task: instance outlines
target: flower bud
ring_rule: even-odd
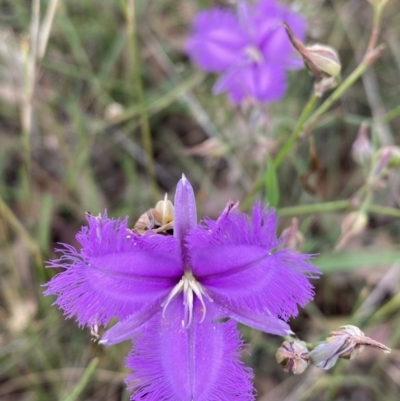
[[[360,234],[364,231],[367,226],[368,220],[368,216],[365,212],[361,211],[355,211],[347,214],[344,218],[341,225],[341,235],[339,240],[335,248],[337,250],[342,248],[348,241],[350,239]]]
[[[378,150],[377,155],[378,160],[378,164],[380,164],[381,170],[385,168],[385,167],[392,168],[392,169],[400,167],[400,147],[396,146],[387,146]]]
[[[115,102],[108,105],[105,110],[104,115],[106,121],[111,123],[115,123],[119,122],[123,118],[125,114],[125,110],[123,106],[119,103]]]
[[[156,224],[160,225],[161,226],[165,225],[173,221],[174,219],[174,207],[171,201],[167,199],[167,194],[165,194],[165,196],[164,200],[160,201],[158,201],[155,207],[154,215],[156,219]]]
[[[292,217],[291,225],[283,230],[282,235],[283,241],[283,245],[287,248],[295,250],[300,248],[303,245],[304,241],[304,236],[299,230],[298,218],[294,217],[293,219]]]
[[[329,77],[338,78],[341,71],[341,64],[336,50],[331,47],[326,45],[316,44],[310,46],[306,46],[299,40],[295,36],[288,24],[284,23],[287,33],[292,44],[302,57],[304,62],[311,72],[320,79]]]
[[[372,149],[371,142],[368,137],[367,131],[368,127],[364,122],[360,127],[358,134],[352,146],[352,157],[358,164],[363,165],[367,164],[371,159],[372,153]]]
[[[222,157],[226,154],[228,150],[228,146],[221,141],[217,138],[210,138],[197,145],[190,148],[185,149],[184,154],[191,155],[207,157],[214,159],[217,159]]]
[[[285,372],[289,372],[295,374],[302,374],[308,366],[310,359],[310,354],[304,341],[296,339],[292,339],[294,340],[284,341],[278,349],[276,353],[276,359],[277,361]]]
[[[284,23],[284,25],[290,40],[295,49],[299,52],[306,66],[317,78],[317,79],[314,85],[314,92],[317,97],[321,97],[327,91],[337,86],[339,80],[341,69],[340,59],[336,50],[329,46],[318,44],[309,46],[305,46],[300,40],[296,38],[288,23]]]
[[[142,214],[136,223],[133,230],[138,234],[143,235],[150,230],[157,233],[166,233],[174,228],[174,207],[171,201],[167,199],[167,195],[166,193],[164,200],[157,202],[155,208],[149,209],[146,213]]]
[[[362,352],[365,346],[370,346],[381,350],[386,353],[390,353],[391,351],[388,347],[364,335],[364,334],[358,327],[350,325],[340,326],[337,330],[331,332],[324,342],[320,344],[312,350],[310,354],[312,364],[322,369],[329,369],[334,366],[339,358],[348,359],[354,359],[358,354]]]
[[[313,73],[318,76],[322,75],[328,77],[339,77],[341,70],[341,64],[336,50],[331,47],[324,45],[317,44],[306,47],[306,52],[303,58],[305,62]]]

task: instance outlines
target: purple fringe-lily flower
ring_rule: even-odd
[[[301,16],[290,10],[287,6],[280,4],[275,0],[260,0],[257,4],[251,5],[245,2],[239,2],[236,14],[230,10],[218,8],[200,12],[193,23],[192,33],[187,43],[186,50],[195,63],[203,70],[222,74],[220,78],[214,87],[214,94],[228,92],[233,103],[237,104],[247,97],[251,98],[258,102],[270,102],[278,100],[284,96],[286,89],[286,70],[302,68],[304,63],[295,53],[282,24],[284,21],[288,23],[297,37],[301,40],[305,37],[306,22]]]
[[[58,295],[55,303],[65,311],[66,317],[77,316],[78,324],[93,327],[105,325],[114,317],[120,321],[105,333],[100,342],[108,345],[134,338],[134,349],[127,359],[127,365],[135,371],[126,381],[133,391],[132,400],[163,401],[254,401],[251,369],[244,366],[239,358],[243,343],[236,327],[236,321],[271,334],[283,336],[292,332],[285,320],[298,314],[298,305],[303,306],[313,298],[313,288],[308,279],[318,277],[319,271],[309,263],[310,256],[296,253],[292,250],[282,248],[275,234],[277,219],[273,211],[267,211],[258,204],[254,207],[252,218],[240,212],[231,201],[217,220],[206,219],[201,224],[197,223],[194,193],[189,181],[184,177],[178,183],[175,199],[174,235],[162,235],[151,232],[140,235],[127,228],[127,219],[122,221],[92,216],[88,217],[89,226],[83,228],[77,237],[82,246],[81,252],[66,244],[60,259],[51,261],[49,267],[67,269],[50,280],[45,295]]]

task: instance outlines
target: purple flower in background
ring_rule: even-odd
[[[304,63],[295,53],[282,24],[285,20],[289,24],[298,39],[304,39],[306,26],[305,20],[300,16],[275,0],[261,0],[253,6],[243,2],[239,2],[236,15],[233,11],[217,8],[200,12],[193,23],[192,34],[187,43],[186,49],[190,57],[204,70],[222,74],[214,88],[214,93],[228,92],[232,101],[237,104],[247,97],[252,98],[259,102],[272,102],[282,98],[286,90],[286,70],[302,68]]]
[[[173,235],[162,235],[150,231],[141,236],[128,228],[127,219],[122,221],[99,217],[88,216],[89,226],[83,228],[77,237],[82,246],[81,252],[66,244],[61,258],[50,262],[50,267],[67,269],[47,283],[46,295],[59,295],[55,303],[64,309],[66,317],[77,316],[78,324],[93,327],[106,324],[116,316],[120,321],[105,333],[100,342],[107,345],[130,339],[135,339],[135,346],[126,363],[135,371],[126,381],[134,393],[131,400],[178,401],[245,401],[254,399],[251,369],[245,367],[239,359],[243,343],[236,327],[236,321],[265,332],[283,336],[291,332],[286,320],[298,314],[298,305],[303,306],[313,298],[313,290],[308,278],[318,277],[318,270],[309,263],[310,256],[296,253],[292,250],[281,248],[275,233],[277,221],[275,214],[256,205],[251,218],[237,210],[237,204],[230,202],[217,220],[205,219],[201,224],[197,224],[194,192],[188,180],[183,176],[176,189]]]

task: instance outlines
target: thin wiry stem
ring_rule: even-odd
[[[298,140],[303,131],[309,129],[313,126],[320,116],[330,109],[332,105],[346,93],[363,74],[380,56],[385,46],[376,46],[379,36],[381,16],[381,8],[377,7],[374,11],[374,22],[369,44],[362,62],[358,66],[341,84],[313,113],[313,110],[318,98],[313,92],[301,115],[292,133],[279,152],[276,156],[273,161],[275,167],[279,167],[283,161],[291,151]],[[251,192],[242,203],[244,209],[248,208],[257,192],[261,189],[264,184],[267,174],[265,171],[257,180]]]
[[[48,6],[47,11],[40,29],[39,38],[37,57],[38,59],[39,64],[43,58],[45,54],[50,34],[51,28],[52,27],[59,0],[51,0]]]
[[[30,139],[32,127],[32,117],[33,107],[32,107],[36,76],[36,63],[38,43],[40,12],[40,0],[33,0],[32,5],[32,11],[30,31],[30,40],[28,56],[26,63],[24,81],[24,94],[21,109],[22,140],[22,144],[25,170],[27,180],[29,180],[31,170],[30,159]]]
[[[63,401],[75,401],[79,396],[85,389],[93,376],[95,373],[99,362],[98,358],[94,358],[89,364],[87,368],[83,374],[81,378],[73,390],[68,394],[66,398],[63,399]]]
[[[159,199],[159,193],[157,183],[155,177],[155,168],[153,158],[153,147],[149,122],[148,112],[145,102],[141,77],[140,67],[141,67],[138,47],[137,28],[135,12],[135,0],[127,0],[126,14],[128,35],[130,46],[132,52],[131,63],[133,70],[133,75],[136,90],[140,107],[140,121],[142,141],[143,147],[146,153],[146,165],[147,175],[150,182],[151,189],[153,200],[156,201]]]
[[[30,250],[35,256],[36,262],[39,266],[43,263],[41,253],[39,248],[36,242],[25,228],[0,196],[0,214],[4,219],[21,238],[25,242],[27,246]]]

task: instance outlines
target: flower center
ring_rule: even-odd
[[[246,47],[244,51],[245,51],[245,55],[249,57],[251,61],[258,63],[260,63],[263,59],[263,55],[259,49],[255,46],[253,45],[249,45],[251,46]]]
[[[166,309],[172,300],[179,294],[183,291],[184,319],[181,324],[188,329],[192,321],[193,314],[194,296],[195,294],[197,296],[202,306],[201,310],[203,314],[200,323],[204,320],[206,312],[206,306],[204,301],[203,296],[207,298],[210,302],[214,302],[213,301],[204,288],[196,279],[191,271],[186,271],[179,282],[175,285],[167,297],[161,305],[163,308],[162,314],[164,318]]]

